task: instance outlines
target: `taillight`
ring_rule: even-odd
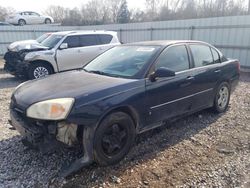
[[[240,72],[240,62],[238,61],[236,61],[237,67],[238,72]]]

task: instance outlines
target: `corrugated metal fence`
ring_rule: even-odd
[[[2,56],[5,52],[8,44],[14,41],[28,39],[34,39],[46,32],[52,32],[66,30],[110,30],[117,31],[120,39],[124,43],[149,40],[176,39],[188,39],[205,41],[218,47],[227,57],[240,59],[241,63],[241,66],[250,68],[250,16],[234,16],[232,17],[221,17],[198,19],[182,20],[140,23],[122,24],[103,25],[91,26],[71,27],[47,25],[33,26],[0,26],[0,53]]]

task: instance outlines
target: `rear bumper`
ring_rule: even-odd
[[[232,78],[230,82],[231,82],[231,92],[234,92],[239,82],[239,79],[240,75],[235,76],[234,78]]]

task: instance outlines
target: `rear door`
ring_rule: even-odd
[[[105,45],[101,45],[101,41],[100,40],[96,34],[91,34],[89,35],[81,35],[80,38],[80,42],[81,48],[79,49],[79,53],[81,57],[81,67],[82,67],[92,60],[100,54],[107,50]]]
[[[146,81],[146,105],[149,115],[147,121],[148,125],[165,120],[165,119],[179,115],[184,113],[190,110],[192,103],[191,99],[193,92],[193,86],[194,78],[190,69],[190,60],[187,49],[186,45],[182,44],[183,45],[177,45],[171,46],[164,50],[159,57],[151,72],[155,71],[156,69],[161,67],[165,67],[172,70],[176,72],[176,76],[171,77],[167,78],[158,78],[155,82],[151,82],[148,78]]]
[[[194,94],[192,109],[196,110],[210,106],[213,104],[214,95],[214,89],[215,89],[219,79],[220,79],[221,73],[221,67],[220,58],[218,52],[213,48],[207,45],[203,44],[195,43],[197,44],[189,44],[190,50],[192,54],[194,68],[193,69],[194,83],[194,87],[193,87],[195,95]]]
[[[37,24],[41,23],[40,19],[40,15],[34,12],[29,12],[29,16],[27,16],[29,21],[29,23],[33,24]]]

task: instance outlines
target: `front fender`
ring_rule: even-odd
[[[76,99],[76,102],[72,110],[67,119],[71,122],[79,125],[90,126],[97,126],[101,122],[103,118],[114,111],[123,111],[129,114],[133,119],[134,120],[137,127],[141,124],[140,121],[143,117],[144,112],[145,114],[144,99],[145,101],[144,93],[145,87],[138,87],[123,93],[120,93],[116,95],[106,98],[102,99],[98,101],[94,101],[93,103],[89,103],[85,105],[77,105],[78,101]]]

